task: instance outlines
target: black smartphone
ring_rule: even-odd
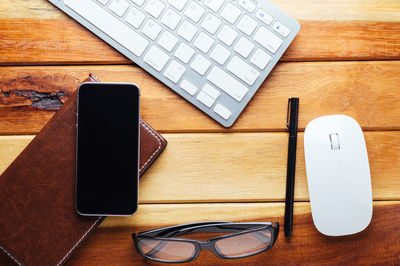
[[[140,101],[140,91],[136,85],[124,83],[84,83],[79,87],[77,105],[77,142],[76,175],[76,209],[79,214],[91,216],[131,215],[136,212],[138,203],[139,159],[139,146],[140,130],[139,123]]]

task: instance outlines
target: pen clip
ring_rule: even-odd
[[[291,103],[291,99],[293,98],[289,98],[288,100],[287,113],[287,121],[286,126],[288,130],[289,128],[290,125],[289,124],[290,115]]]

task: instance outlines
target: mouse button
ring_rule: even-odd
[[[340,144],[339,137],[338,133],[333,133],[329,134],[329,135],[331,146],[331,150],[340,150]]]

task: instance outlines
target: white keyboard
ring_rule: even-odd
[[[231,126],[243,110],[299,31],[300,27],[298,22],[267,1],[238,0],[234,1],[214,0],[48,0],[57,6],[154,76],[221,124],[227,127]]]

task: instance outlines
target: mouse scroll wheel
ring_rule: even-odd
[[[340,150],[340,145],[338,133],[333,133],[328,136],[330,136],[331,148],[333,150]]]

